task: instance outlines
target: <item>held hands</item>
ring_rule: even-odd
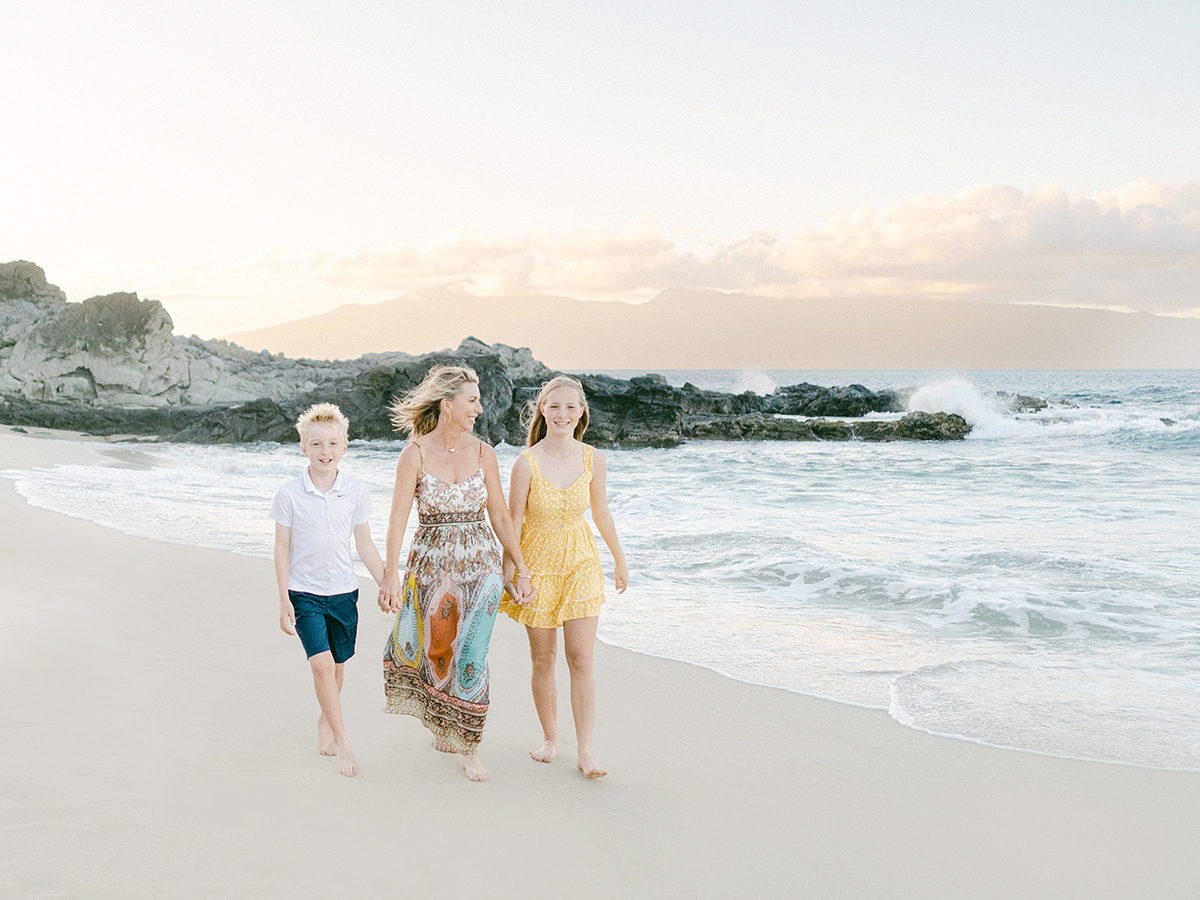
[[[403,588],[399,573],[395,571],[387,571],[380,585],[377,600],[380,610],[386,613],[395,613],[400,611],[403,601]]]
[[[529,573],[517,573],[512,582],[505,585],[514,602],[521,606],[527,605],[534,597],[536,593],[536,589],[532,584]]]

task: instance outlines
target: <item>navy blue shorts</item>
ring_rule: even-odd
[[[326,651],[331,651],[335,663],[343,663],[354,655],[358,618],[357,608],[358,590],[343,594],[327,596],[289,590],[288,594],[295,612],[295,629],[309,658]]]

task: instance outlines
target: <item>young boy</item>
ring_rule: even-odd
[[[339,471],[339,463],[347,449],[349,421],[336,405],[318,402],[297,419],[301,450],[310,463],[304,472],[278,489],[269,515],[276,523],[274,558],[280,601],[280,626],[287,634],[299,634],[310,664],[321,713],[317,725],[318,751],[323,755],[336,755],[340,774],[353,777],[360,772],[343,724],[340,701],[344,664],[354,653],[357,625],[358,581],[351,562],[350,541],[352,534],[358,555],[378,584],[382,579],[384,566],[369,529],[370,499],[365,484]]]

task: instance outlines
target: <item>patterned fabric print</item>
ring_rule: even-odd
[[[416,498],[421,522],[412,541],[405,578],[404,601],[384,653],[386,712],[417,716],[433,734],[462,754],[478,750],[489,702],[487,657],[488,645],[503,590],[499,546],[484,516],[488,494],[482,469],[460,484],[447,483],[423,472],[418,480]]]
[[[532,475],[521,534],[521,548],[537,591],[533,600],[524,607],[517,605],[506,593],[500,608],[517,622],[534,627],[559,627],[566,620],[599,615],[604,598],[604,582],[596,541],[584,517],[589,502],[592,477],[592,448],[584,445],[584,472],[565,490],[543,478],[530,450],[522,452],[531,469]]]

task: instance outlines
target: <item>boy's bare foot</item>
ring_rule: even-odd
[[[445,753],[456,753],[458,752],[452,744],[442,738],[434,737],[433,740],[432,745],[435,750]]]
[[[348,741],[342,741],[335,744],[339,773],[344,776],[351,777],[359,776],[360,770],[356,759]]]
[[[335,739],[331,728],[326,722],[323,714],[319,716],[317,724],[317,742],[319,754],[325,756],[337,756],[337,743]]]
[[[490,780],[490,775],[480,762],[477,754],[472,753],[460,755],[460,764],[467,776],[471,781],[480,782]]]
[[[559,748],[558,741],[546,740],[540,749],[530,752],[530,755],[533,760],[544,763],[550,763],[556,758]]]
[[[604,769],[600,768],[593,755],[589,752],[578,756],[577,768],[588,778],[592,779],[604,777],[607,773]]]

